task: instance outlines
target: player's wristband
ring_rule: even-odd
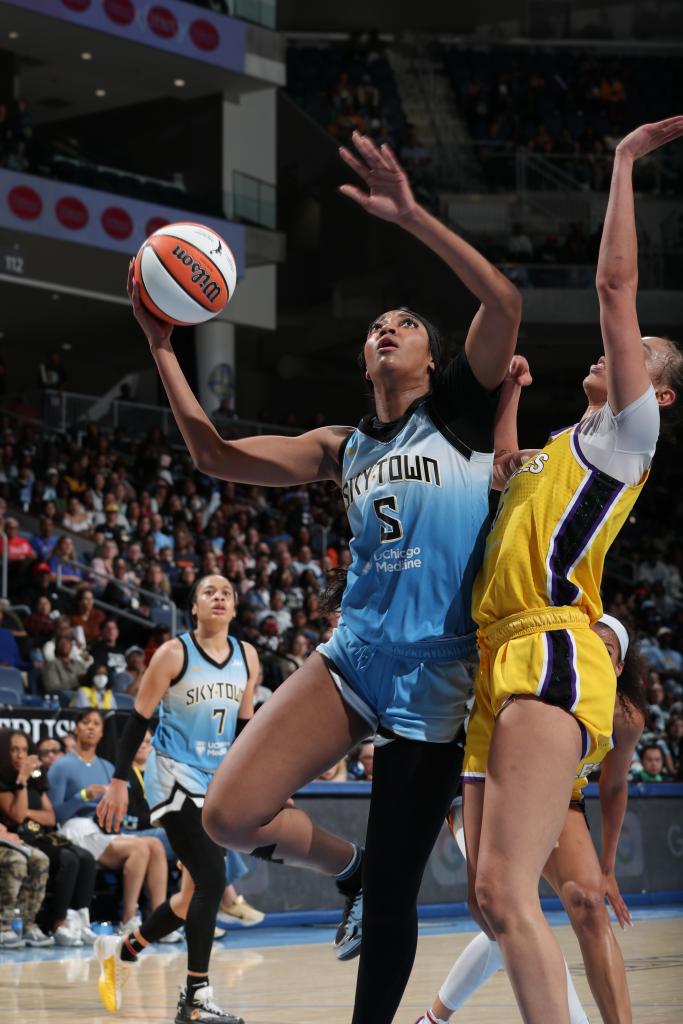
[[[137,710],[133,709],[129,717],[121,737],[118,742],[117,756],[113,778],[128,782],[134,758],[149,728],[151,719],[141,715]]]
[[[86,788],[82,788],[80,791],[80,795],[83,801],[86,802],[88,801],[87,792]]]

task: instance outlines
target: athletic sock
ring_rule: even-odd
[[[570,974],[568,966],[565,960],[565,966],[567,978],[568,999],[570,1015],[570,1024],[589,1024],[588,1019],[580,1001]]]
[[[189,1003],[193,1002],[195,996],[198,991],[208,985],[209,985],[209,978],[208,976],[187,975],[186,994],[186,1001]]]
[[[363,848],[352,843],[354,852],[348,864],[335,878],[338,890],[345,896],[354,895],[359,892],[362,886],[362,874]]]
[[[123,941],[120,956],[123,961],[132,962],[136,961],[138,954],[145,948],[135,937],[132,931]]]
[[[497,943],[489,939],[484,932],[479,932],[463,951],[452,967],[439,993],[439,1000],[451,1010],[455,1011],[465,1003],[503,964],[502,954]]]
[[[432,1011],[431,1009],[427,1009],[423,1017],[417,1024],[448,1024],[448,1022],[443,1020],[442,1018],[438,1018]]]

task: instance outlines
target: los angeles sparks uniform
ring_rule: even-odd
[[[453,361],[430,394],[416,400],[398,421],[383,424],[369,415],[345,441],[341,455],[342,492],[352,531],[352,561],[341,606],[341,620],[331,639],[318,647],[346,701],[370,723],[372,730],[430,742],[450,742],[462,721],[470,677],[461,660],[475,653],[474,624],[471,615],[471,590],[483,553],[492,469],[493,425],[498,396],[487,393],[475,379],[463,350]]]
[[[611,747],[616,687],[616,676],[602,639],[588,627],[602,616],[600,588],[605,557],[644,486],[659,432],[659,411],[653,387],[615,417],[608,404],[579,423],[552,435],[545,447],[509,479],[487,540],[483,565],[473,591],[473,609],[479,627],[480,669],[475,689],[475,706],[469,722],[463,777],[484,778],[494,718],[512,696],[528,694],[565,709],[576,717],[584,740],[577,776],[581,777],[599,763]]]
[[[201,808],[210,780],[234,740],[239,706],[249,675],[243,648],[238,641],[229,636],[230,653],[222,664],[214,661],[201,647],[192,631],[178,637],[183,646],[184,660],[181,672],[171,683],[161,703],[159,723],[152,739],[153,748],[145,771],[145,787],[153,822],[181,808],[186,798]]]

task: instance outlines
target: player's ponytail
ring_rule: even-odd
[[[346,587],[347,579],[347,570],[344,568],[335,568],[328,571],[326,575],[326,586],[319,598],[319,610],[325,614],[337,612],[340,610],[342,596]]]
[[[636,644],[630,643],[624,661],[624,665],[621,675],[617,677],[617,697],[622,710],[630,719],[634,708],[647,718],[648,708],[643,680],[645,664]]]

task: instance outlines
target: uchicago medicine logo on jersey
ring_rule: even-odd
[[[396,548],[390,548],[377,551],[374,556],[376,572],[392,573],[412,569],[418,569],[422,567],[421,550],[419,546],[402,549]]]

